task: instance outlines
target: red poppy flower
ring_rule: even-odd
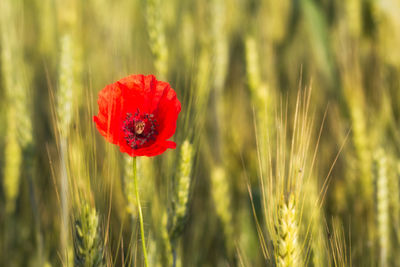
[[[167,82],[159,81],[152,75],[131,75],[112,84],[108,85],[98,93],[99,114],[93,118],[99,131],[108,141],[119,146],[121,151],[128,154],[133,157],[138,156],[155,156],[160,154],[169,148],[176,149],[176,143],[168,140],[175,132],[178,115],[181,110],[181,104],[177,98],[176,93]]]

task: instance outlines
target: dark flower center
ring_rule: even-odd
[[[155,119],[153,114],[141,113],[138,108],[135,114],[129,113],[126,114],[126,118],[123,122],[122,129],[124,133],[124,138],[128,145],[133,149],[137,149],[144,146],[148,141],[154,141],[157,135],[158,135],[156,118]]]

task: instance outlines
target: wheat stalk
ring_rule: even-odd
[[[56,97],[56,121],[59,137],[60,161],[60,189],[61,211],[62,226],[61,229],[61,245],[63,250],[66,254],[66,260],[69,265],[70,260],[72,248],[71,249],[69,234],[69,222],[68,218],[70,202],[70,183],[72,182],[69,178],[70,169],[71,165],[68,159],[69,152],[70,126],[71,126],[74,113],[74,96],[75,88],[77,84],[76,76],[74,71],[76,66],[75,58],[76,48],[71,34],[66,30],[60,40],[61,50],[59,68],[59,72],[58,89]]]
[[[225,170],[221,167],[215,167],[212,171],[211,175],[212,195],[214,202],[216,212],[222,224],[224,233],[226,240],[226,245],[229,252],[233,247],[233,237],[234,231],[232,223],[231,203],[231,199],[229,186],[229,182],[227,179]]]
[[[6,208],[9,213],[13,213],[15,206],[15,201],[19,194],[20,174],[20,165],[23,159],[22,151],[26,149],[33,143],[32,132],[32,125],[29,111],[30,105],[30,95],[27,68],[24,58],[24,51],[20,40],[24,33],[19,30],[19,21],[17,20],[22,14],[22,2],[5,0],[0,3],[0,21],[1,31],[0,35],[1,47],[1,62],[2,74],[4,81],[6,104],[8,108],[6,117],[7,121],[7,126],[5,154],[4,181],[3,181],[6,199]]]
[[[8,111],[8,129],[6,139],[7,144],[5,150],[5,159],[4,178],[3,183],[5,191],[6,205],[6,211],[10,213],[14,212],[16,199],[19,193],[20,173],[20,167],[22,160],[22,152],[19,144],[17,139],[16,130],[15,111],[11,107]]]
[[[212,43],[214,54],[214,74],[213,85],[219,101],[222,92],[225,82],[229,60],[228,53],[229,55],[229,48],[227,32],[226,25],[226,3],[222,0],[214,0],[211,2],[212,6],[212,35],[213,45]]]
[[[390,233],[389,224],[390,220],[389,215],[389,200],[387,166],[387,159],[385,155],[384,150],[380,149],[375,153],[377,165],[377,182],[376,180],[377,188],[377,211],[378,231],[380,251],[380,266],[384,267],[389,266],[389,262],[388,262],[390,250]]]
[[[169,231],[168,233],[171,244],[171,250],[173,254],[173,265],[176,266],[177,257],[176,253],[178,239],[182,232],[186,221],[187,205],[189,196],[189,192],[191,179],[191,175],[193,155],[193,149],[191,145],[188,140],[184,140],[180,153],[179,173],[176,181],[174,185],[174,192],[172,204],[172,210],[169,215],[169,219],[168,226]]]

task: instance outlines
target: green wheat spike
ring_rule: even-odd
[[[157,74],[163,79],[167,78],[168,66],[168,52],[165,34],[163,19],[161,15],[162,13],[160,9],[163,1],[157,0],[150,0],[146,2],[147,4],[147,26],[149,37],[149,41],[150,47],[154,57],[154,63]]]
[[[299,255],[298,232],[298,225],[296,217],[296,209],[294,197],[292,193],[286,203],[283,199],[278,208],[278,219],[276,225],[277,236],[276,251],[275,250],[276,263],[278,267],[292,267],[299,266]]]
[[[74,260],[74,266],[79,267],[98,267],[105,266],[104,255],[103,251],[104,245],[100,233],[99,220],[98,215],[95,209],[90,207],[87,203],[83,205],[75,222],[74,241],[74,249],[75,253]]]
[[[177,234],[178,236],[182,230],[187,210],[187,205],[189,194],[190,184],[191,178],[190,176],[192,167],[193,153],[193,149],[191,145],[187,139],[182,145],[180,158],[179,173],[176,189],[174,197],[173,208],[174,214],[172,218],[172,224],[170,228],[170,235],[172,239],[176,238]]]
[[[65,34],[61,40],[61,54],[59,76],[59,86],[57,96],[57,109],[56,109],[58,121],[58,126],[60,134],[65,138],[68,134],[70,124],[71,124],[73,112],[72,106],[73,104],[73,96],[74,76],[73,69],[74,65],[73,58],[73,46],[70,34]]]
[[[233,247],[233,238],[234,230],[232,222],[231,203],[230,191],[229,186],[229,182],[227,179],[225,171],[222,167],[215,167],[212,172],[211,176],[212,188],[212,195],[217,215],[222,223],[226,240],[226,244],[229,252]]]
[[[12,109],[8,109],[8,129],[6,139],[7,144],[5,150],[5,159],[4,178],[3,182],[5,194],[6,202],[6,211],[10,213],[14,212],[16,199],[19,193],[20,173],[20,167],[22,159],[22,152],[17,140],[16,136],[16,132],[15,111]]]

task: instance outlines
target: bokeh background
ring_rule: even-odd
[[[1,64],[0,85],[0,266],[143,266],[136,202],[132,185],[132,160],[102,138],[95,128],[92,117],[97,114],[97,94],[104,86],[130,74],[155,74],[158,79],[168,81],[176,91],[183,106],[174,140],[178,147],[154,158],[138,158],[138,174],[150,266],[400,266],[400,244],[400,2],[395,0],[247,0],[114,0],[0,0]]]

